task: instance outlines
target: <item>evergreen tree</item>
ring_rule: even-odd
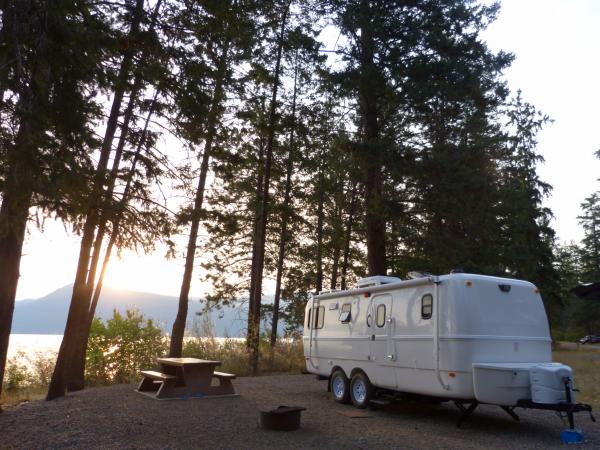
[[[97,91],[106,84],[101,60],[112,50],[105,47],[108,37],[106,26],[100,19],[103,15],[100,5],[86,2],[26,0],[0,2],[2,25],[0,48],[0,118],[0,158],[0,191],[3,199],[0,214],[0,270],[3,275],[0,280],[0,381],[3,374],[19,273],[21,253],[30,208],[37,207],[38,211],[67,220],[80,221],[91,169],[91,152],[96,143],[93,127],[100,114],[100,109],[93,99]],[[81,51],[67,53],[65,43]]]
[[[581,256],[582,274],[584,281],[589,282],[596,282],[600,281],[600,191],[586,198],[581,205],[583,212],[579,219],[584,231],[584,237],[582,240],[582,252]]]
[[[519,92],[515,99],[508,105],[507,114],[509,120],[507,142],[501,164],[502,173],[499,211],[501,236],[500,257],[504,273],[508,276],[529,280],[540,288],[551,321],[555,323],[564,304],[559,296],[558,275],[553,265],[554,257],[552,249],[555,235],[550,223],[552,215],[550,210],[542,205],[543,200],[549,193],[552,187],[539,179],[535,166],[544,160],[537,152],[537,134],[549,119],[536,110],[532,105],[524,102]]]
[[[457,181],[455,192],[484,187],[486,176],[492,169],[493,151],[488,147],[490,119],[505,94],[505,89],[499,79],[500,72],[509,64],[511,57],[504,53],[493,54],[479,38],[479,34],[495,16],[498,6],[482,6],[470,1],[455,1],[385,2],[365,0],[332,1],[336,23],[349,42],[340,50],[345,67],[334,76],[347,94],[355,98],[356,125],[361,138],[355,142],[353,152],[362,172],[368,271],[371,275],[384,274],[390,265],[387,257],[394,254],[393,269],[398,271],[406,254],[418,256],[421,251],[436,249],[432,259],[445,266],[449,261],[438,261],[437,254],[449,252],[432,243],[427,249],[417,248],[405,239],[427,242],[441,227],[467,247],[478,248],[478,236],[466,237],[470,232],[477,231],[477,223],[469,224],[460,218],[447,216],[457,200],[448,193],[446,205],[427,204],[427,200],[444,201],[428,189],[434,185],[440,195]],[[437,229],[422,237],[420,225],[410,222],[415,213],[428,223],[438,222]],[[472,173],[462,169],[467,161],[476,165]],[[451,166],[461,166],[461,173],[451,173]],[[417,182],[413,177],[416,168],[423,177]],[[480,203],[470,202],[474,210]]]
[[[239,86],[239,80],[234,79],[233,68],[247,61],[251,49],[253,27],[252,2],[240,1],[213,4],[209,2],[201,6],[197,5],[191,14],[189,10],[182,11],[180,19],[182,27],[193,30],[192,38],[193,54],[182,60],[182,89],[177,93],[178,106],[181,112],[178,123],[182,136],[193,146],[203,143],[200,171],[193,206],[184,210],[180,217],[180,224],[189,218],[190,226],[184,273],[179,298],[178,313],[173,325],[169,355],[174,358],[181,356],[189,300],[189,296],[201,219],[205,208],[204,201],[209,165],[222,136],[219,132],[223,127],[222,123],[226,109],[227,91]],[[206,125],[197,119],[206,115]],[[208,86],[207,92],[202,90],[203,86]]]
[[[108,69],[112,98],[103,140],[99,146],[99,156],[87,202],[78,264],[65,332],[47,396],[49,400],[64,395],[65,389],[72,391],[84,388],[85,354],[89,332],[102,283],[97,274],[102,253],[107,265],[112,247],[152,249],[157,240],[170,233],[169,217],[153,198],[153,187],[163,171],[165,159],[152,151],[157,135],[148,130],[148,118],[140,131],[136,129],[137,113],[154,115],[160,105],[157,94],[144,103],[143,91],[151,84],[164,79],[164,67],[168,67],[168,57],[163,50],[156,27],[163,2],[158,0],[151,11],[145,11],[143,0],[136,0],[127,3],[123,9],[118,8],[110,10],[118,20],[111,24],[120,45],[120,63]],[[116,187],[123,182],[128,196],[116,195]],[[122,162],[132,162],[128,172],[123,178]],[[105,240],[110,234],[111,223],[114,228],[108,246]],[[117,129],[120,133],[116,139]]]

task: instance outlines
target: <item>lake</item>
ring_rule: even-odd
[[[8,351],[8,359],[15,356],[19,352],[23,352],[27,357],[34,358],[37,353],[45,354],[58,352],[62,339],[63,335],[45,334],[11,334],[10,337]],[[221,343],[227,339],[222,337],[215,337],[214,339]],[[243,341],[245,338],[227,338],[232,340]],[[185,339],[189,339],[187,336]]]
[[[46,354],[58,352],[62,339],[63,335],[45,334],[11,334],[9,339],[8,355],[8,359],[15,356],[18,352],[22,352],[29,357],[34,357],[38,353]]]

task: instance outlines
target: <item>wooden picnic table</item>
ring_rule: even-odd
[[[221,361],[217,361],[192,358],[168,358],[157,358],[157,362],[160,366],[162,372],[148,371],[142,371],[143,378],[137,390],[142,393],[149,394],[157,399],[176,398],[227,396],[237,395],[231,381],[236,375],[214,371],[216,367],[222,365]],[[211,385],[214,378],[219,379],[219,384],[215,386]]]

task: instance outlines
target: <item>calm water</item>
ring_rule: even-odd
[[[62,339],[63,335],[29,334],[11,334],[9,343],[8,354],[9,359],[14,356],[19,352],[23,352],[26,356],[33,357],[38,353],[45,354],[58,352]],[[214,338],[219,342],[225,341],[225,338],[218,337]],[[242,338],[230,338],[230,339],[242,341],[245,340]]]
[[[27,356],[34,356],[38,353],[46,354],[52,352],[58,352],[62,339],[63,335],[30,334],[11,334],[10,337],[8,351],[8,358],[15,356],[18,352],[22,352]]]

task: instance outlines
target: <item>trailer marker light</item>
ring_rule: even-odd
[[[449,372],[448,375],[450,378],[454,378],[456,377],[456,373],[454,372]]]
[[[370,295],[370,293],[366,292],[362,295],[366,298],[368,298]]]
[[[536,294],[539,294],[540,292],[539,288],[535,288],[534,291]]]
[[[471,281],[467,281],[466,284],[467,287],[472,287],[472,283],[473,284]]]

